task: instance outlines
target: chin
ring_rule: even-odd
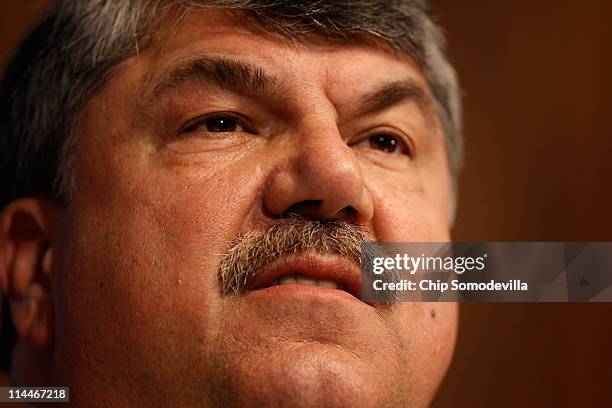
[[[220,389],[225,395],[218,395],[217,401],[223,401],[223,406],[258,407],[415,407],[426,406],[433,391],[429,392],[400,373],[399,367],[386,367],[371,358],[366,359],[334,345],[314,343],[304,343],[286,347],[280,352],[273,352],[259,359],[248,361],[242,360],[227,383]]]
[[[353,312],[362,308],[339,299],[334,308],[311,301],[308,308],[300,308],[300,313],[287,314],[284,319],[258,320],[264,314],[256,307],[246,309],[249,323],[245,323],[244,314],[234,320],[231,312],[226,316],[223,336],[217,339],[207,354],[206,365],[217,374],[210,377],[215,384],[212,390],[221,406],[336,407],[425,407],[430,403],[450,363],[456,332],[457,309],[455,304],[406,303],[398,306],[388,324],[369,320],[367,313],[358,313],[360,320]],[[311,321],[321,322],[315,335],[312,324],[304,324]],[[437,310],[435,321],[431,317],[431,307]],[[276,313],[287,312],[277,305]],[[240,306],[232,311],[244,311]]]

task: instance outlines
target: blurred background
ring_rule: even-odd
[[[453,236],[456,241],[612,241],[612,32],[609,20],[612,15],[612,2],[593,0],[574,1],[554,0],[430,0],[448,36],[451,56],[464,88],[466,160],[460,186],[459,212]],[[433,407],[599,407],[612,407],[612,304],[462,304],[459,337],[454,361]]]
[[[448,36],[451,56],[464,88],[466,161],[460,185],[460,201],[454,239],[458,241],[612,241],[612,34],[611,29],[612,3],[601,0],[566,1],[560,0],[430,0]],[[549,407],[612,406],[612,303],[590,304],[461,304],[460,331],[454,360],[433,407],[493,407],[544,406]],[[45,1],[5,0],[0,4],[0,66],[4,66],[22,34],[44,7]]]

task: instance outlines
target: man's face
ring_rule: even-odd
[[[194,405],[199,401],[228,405],[354,406],[421,405],[429,401],[448,366],[455,337],[456,307],[451,304],[401,303],[386,307],[367,305],[344,291],[311,286],[288,285],[223,295],[217,271],[230,243],[253,231],[265,231],[291,212],[309,220],[343,220],[370,232],[380,241],[448,241],[451,188],[443,137],[425,80],[409,56],[391,53],[385,46],[333,44],[314,37],[305,44],[293,44],[245,25],[244,20],[209,11],[195,13],[158,35],[149,48],[118,66],[108,84],[88,103],[78,120],[74,173],[75,197],[65,213],[61,236],[65,239],[55,253],[56,347],[59,381],[71,383],[74,399],[112,398],[127,403]],[[357,274],[357,266],[338,256],[312,253],[284,260],[284,274],[310,269],[324,277],[339,269]]]

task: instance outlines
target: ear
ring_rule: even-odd
[[[0,215],[0,286],[9,303],[13,320],[19,339],[36,348],[46,348],[53,342],[53,310],[51,286],[54,235],[63,209],[57,204],[49,200],[40,198],[25,198],[11,202]]]

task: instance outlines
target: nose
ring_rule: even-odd
[[[320,126],[302,132],[296,137],[291,137],[291,149],[284,149],[283,157],[288,157],[280,161],[267,184],[264,194],[264,205],[268,211],[278,216],[296,214],[315,220],[341,220],[355,224],[367,224],[373,216],[373,201],[366,187],[358,160],[353,150],[344,142],[335,124],[327,127]]]

